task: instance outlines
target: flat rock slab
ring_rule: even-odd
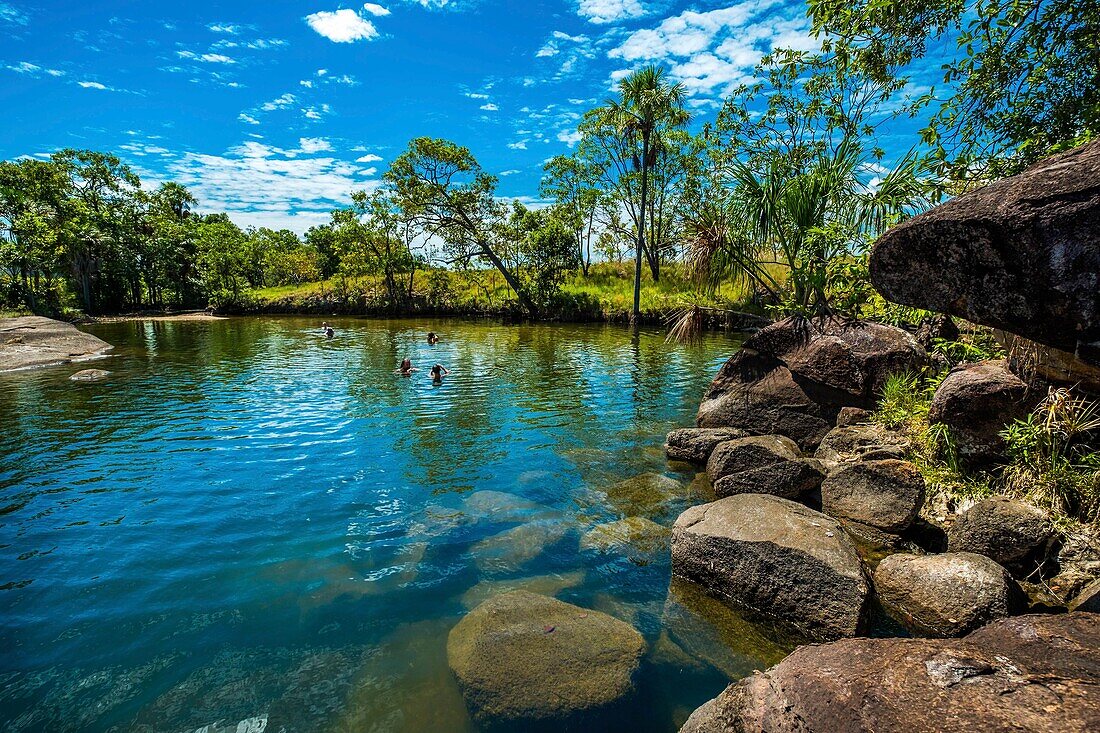
[[[113,347],[97,337],[79,330],[71,324],[39,316],[0,319],[0,371],[7,371],[68,363],[97,357]]]
[[[582,725],[625,699],[634,691],[634,678],[646,645],[641,635],[630,625],[609,615],[524,591],[514,591],[484,602],[464,617],[449,633],[446,655],[472,714],[481,724],[550,727],[570,723]]]
[[[680,733],[741,733],[745,732],[796,733],[1084,733],[1100,730],[1100,616],[1076,612],[1066,615],[1029,615],[996,621],[961,639],[852,639],[799,648],[775,667],[729,686],[723,693],[694,711]]]
[[[792,501],[767,495],[740,494],[688,509],[677,520],[673,529],[672,568],[675,577],[697,583],[706,592],[742,610],[784,623],[813,639],[831,639],[856,634],[860,624],[869,587],[856,548],[836,520]]]
[[[917,555],[901,553],[886,556],[875,569],[874,582],[877,595],[891,615],[911,630],[921,635],[945,637],[964,635],[994,620],[1008,616],[1022,605],[1023,597],[1015,582],[1004,568],[985,556],[969,553],[948,553],[929,555]]]

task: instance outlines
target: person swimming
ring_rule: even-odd
[[[401,363],[400,367],[394,371],[406,377],[411,376],[412,373],[419,370],[412,366],[411,359],[405,358]]]
[[[444,375],[449,375],[449,370],[438,363],[431,368],[430,373],[433,382],[438,384],[441,383]]]
[[[429,332],[427,336],[427,344],[432,345],[438,343],[439,339],[437,335],[433,332]]]
[[[334,337],[334,331],[332,327],[326,326],[324,331],[325,337],[330,339]]]

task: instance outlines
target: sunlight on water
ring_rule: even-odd
[[[708,625],[704,603],[669,593],[668,550],[580,541],[595,526],[637,516],[667,526],[699,494],[691,468],[665,462],[661,445],[666,430],[691,423],[703,389],[738,341],[716,334],[691,347],[665,345],[662,333],[584,326],[503,326],[478,322],[345,320],[332,341],[323,338],[313,320],[253,318],[201,323],[121,323],[92,329],[118,348],[101,366],[114,372],[105,383],[75,384],[66,379],[75,367],[0,376],[0,600],[4,667],[0,677],[0,729],[189,731],[266,717],[268,731],[473,731],[446,660],[446,634],[467,610],[498,593],[521,587],[609,613],[637,626],[649,643],[631,730],[671,731],[729,679],[768,665],[782,651],[740,620]],[[433,384],[427,370],[437,361],[453,371],[441,384]],[[408,379],[393,372],[406,355],[421,369]],[[424,342],[428,329],[444,337],[434,348]]]

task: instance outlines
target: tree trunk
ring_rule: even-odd
[[[643,151],[642,160],[641,199],[640,213],[638,225],[638,236],[636,245],[634,291],[632,322],[637,325],[640,314],[640,296],[643,249],[645,240],[645,214],[647,205],[650,132],[647,128],[643,133]]]
[[[538,318],[539,308],[523,290],[521,285],[488,244],[484,242],[479,242],[482,251],[504,278],[506,282],[516,295],[521,304],[532,318]]]

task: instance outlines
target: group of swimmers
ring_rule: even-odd
[[[443,377],[450,374],[449,370],[441,364],[437,363],[428,371],[434,384],[442,384]],[[406,357],[395,372],[405,377],[411,377],[412,373],[420,370],[412,366],[411,359]],[[321,328],[326,338],[333,338],[335,334],[334,330],[327,322],[323,322]],[[439,342],[439,337],[433,332],[429,332],[427,336],[427,344],[434,345]]]

